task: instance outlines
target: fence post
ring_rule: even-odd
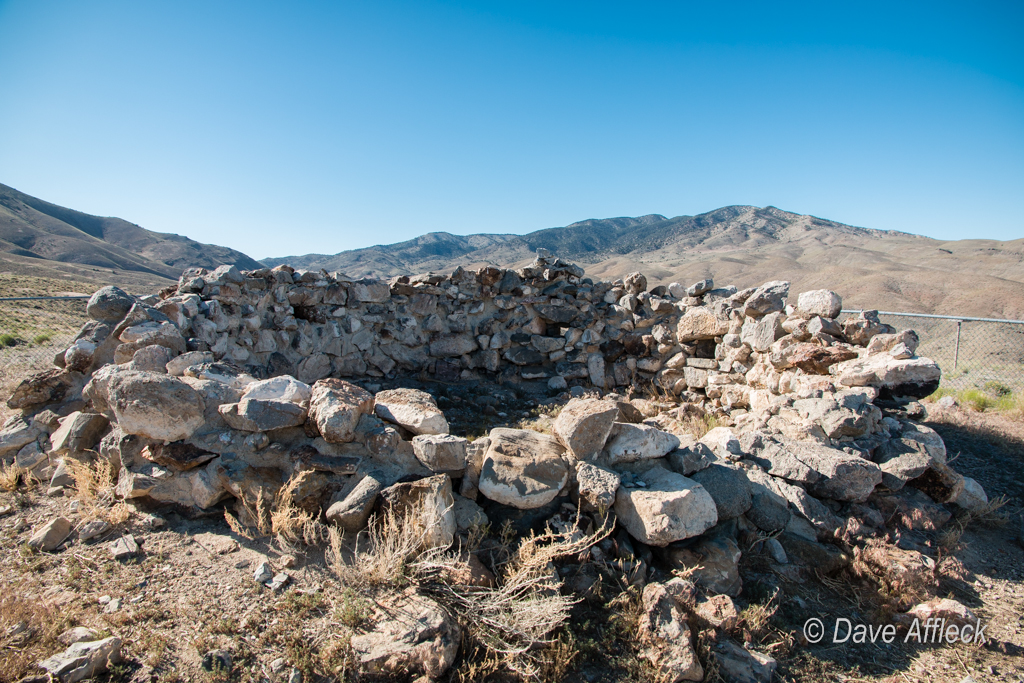
[[[954,358],[954,372],[957,370],[961,332],[962,320],[957,320],[956,338]]]

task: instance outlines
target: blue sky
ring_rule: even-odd
[[[407,239],[426,232],[526,232],[595,217],[696,214],[730,204],[769,205],[872,228],[903,230],[943,239],[1024,238],[1024,3],[772,3],[330,2],[159,2],[0,0],[0,182],[61,205],[240,249],[255,257],[338,251]]]

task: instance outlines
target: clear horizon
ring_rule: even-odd
[[[917,233],[940,239],[1018,239],[1024,234],[1024,41],[1024,6],[1014,3],[823,6],[813,3],[705,5],[646,4],[626,9],[609,4],[382,2],[366,5],[308,2],[285,7],[265,2],[142,4],[107,1],[58,3],[0,0],[0,61],[7,80],[0,115],[0,182],[49,202],[240,250],[255,258],[325,253],[399,242],[430,232],[521,234],[593,218],[696,215],[731,204],[770,206],[863,227]]]

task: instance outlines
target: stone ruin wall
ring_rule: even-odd
[[[938,370],[930,361],[913,357],[917,338],[885,338],[866,350],[872,336],[895,332],[870,314],[838,324],[841,297],[824,289],[789,298],[789,283],[778,281],[739,291],[734,287],[714,288],[710,279],[687,288],[675,283],[647,290],[646,278],[638,272],[612,282],[592,282],[579,267],[542,255],[531,266],[514,271],[488,267],[474,272],[459,268],[450,275],[351,280],[339,274],[294,270],[286,266],[242,273],[231,267],[186,270],[177,286],[141,300],[131,325],[146,324],[127,341],[109,334],[122,321],[97,321],[84,328],[76,345],[56,363],[86,372],[109,362],[128,363],[137,349],[154,343],[186,356],[176,363],[229,362],[257,379],[288,374],[307,384],[326,377],[377,378],[416,375],[445,382],[480,379],[509,383],[545,381],[555,393],[573,385],[612,391],[656,387],[713,410],[763,409],[773,396],[821,391],[826,385],[872,386],[906,395],[924,396],[937,386]],[[866,358],[886,351],[888,364]]]

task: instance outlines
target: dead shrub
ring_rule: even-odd
[[[868,539],[863,546],[853,548],[854,558],[849,570],[855,577],[865,580],[876,588],[883,612],[903,611],[926,599],[938,586],[937,565],[931,560],[916,552],[903,550],[880,539]]]
[[[244,522],[225,510],[224,515],[225,520],[232,531],[245,538],[276,536],[279,542],[285,545],[302,542],[307,545],[315,545],[324,539],[326,535],[325,527],[313,513],[300,507],[296,503],[295,494],[314,473],[312,470],[303,470],[292,475],[282,488],[268,501],[262,487],[258,487],[254,503],[250,505],[244,498],[239,498],[238,503],[242,508]]]

